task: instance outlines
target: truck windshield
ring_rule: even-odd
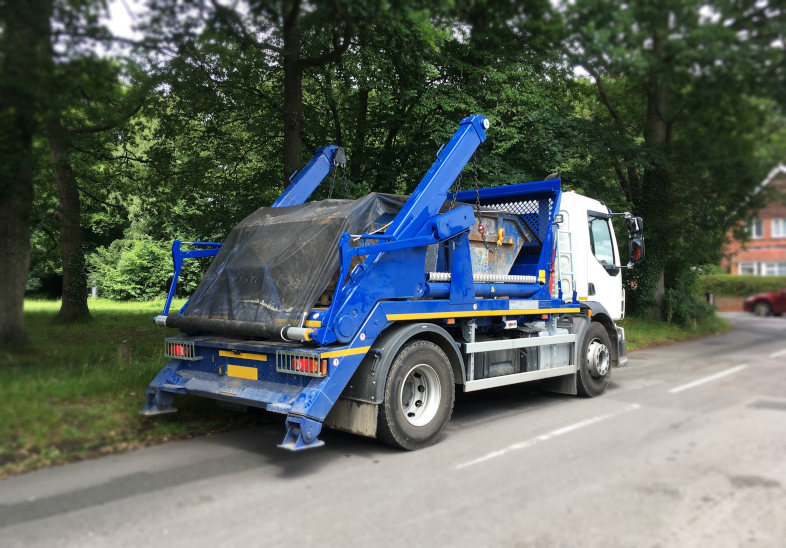
[[[607,219],[600,218],[589,216],[589,223],[590,241],[593,254],[600,263],[604,265],[614,265],[615,263],[609,223]]]

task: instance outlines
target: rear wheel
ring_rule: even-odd
[[[770,315],[771,309],[770,305],[767,302],[761,301],[754,304],[754,313],[758,316],[764,317]]]
[[[379,406],[377,431],[379,439],[394,447],[409,450],[418,449],[433,444],[445,427],[451,416],[454,402],[454,379],[451,365],[445,353],[435,344],[427,341],[412,341],[404,346],[393,361],[386,380],[385,399]]]
[[[587,397],[595,397],[604,393],[608,385],[611,375],[611,344],[609,335],[604,326],[593,321],[585,334],[579,354],[580,363],[577,379],[577,390],[579,395]]]

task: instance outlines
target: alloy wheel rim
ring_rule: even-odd
[[[603,377],[608,373],[610,366],[610,354],[608,349],[604,343],[596,338],[591,341],[587,349],[587,360],[591,374],[595,377]]]
[[[414,426],[423,426],[429,423],[437,414],[441,397],[441,389],[438,376],[434,368],[428,364],[422,363],[414,366],[409,370],[401,386],[399,397],[400,406],[407,422]]]

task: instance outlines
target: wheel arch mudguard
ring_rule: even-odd
[[[617,327],[611,317],[607,310],[601,303],[593,301],[587,301],[582,303],[582,308],[590,308],[592,322],[600,322],[605,328],[610,338],[612,349],[612,366],[620,366],[620,358],[624,356],[624,338],[621,342]]]
[[[455,341],[449,333],[438,325],[426,322],[415,323],[395,324],[387,328],[377,339],[359,366],[342,394],[343,398],[378,404],[384,400],[385,383],[392,363],[401,348],[410,340],[425,340],[435,343],[447,355],[453,369],[455,383],[464,384],[464,363]]]

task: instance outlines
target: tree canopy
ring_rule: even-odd
[[[480,186],[537,180],[558,172],[564,185],[646,218],[649,260],[629,279],[629,304],[640,312],[657,313],[663,295],[678,290],[692,267],[719,261],[727,232],[759,205],[752,192],[768,169],[783,158],[784,125],[784,7],[771,0],[648,0],[632,3],[586,0],[567,3],[482,0],[454,2],[255,0],[150,0],[136,14],[139,39],[114,37],[104,25],[107,3],[98,0],[0,2],[0,101],[3,219],[0,223],[0,247],[17,262],[0,268],[0,283],[12,289],[0,305],[0,340],[21,338],[21,301],[25,291],[63,295],[62,319],[85,318],[86,286],[96,284],[106,296],[143,300],[164,293],[168,281],[168,243],[175,238],[220,242],[234,224],[259,206],[270,204],[317,147],[333,142],[348,150],[348,181],[336,183],[335,195],[359,196],[370,191],[411,192],[461,118],[478,112],[491,119],[488,141],[477,153]],[[192,267],[182,288],[188,291],[199,278],[199,268]],[[105,56],[113,44],[126,53]],[[313,196],[326,198],[328,184]]]

